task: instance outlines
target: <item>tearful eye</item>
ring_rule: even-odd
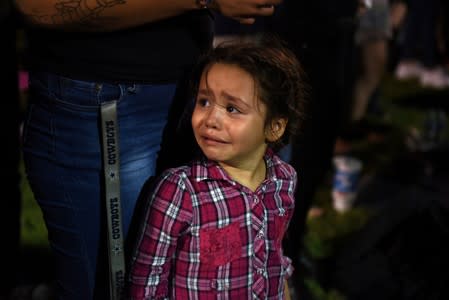
[[[233,106],[227,106],[226,109],[227,112],[232,113],[239,113],[239,110]]]
[[[197,105],[204,107],[208,106],[209,105],[209,101],[205,98],[199,98],[197,101]]]

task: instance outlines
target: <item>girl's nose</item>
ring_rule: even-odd
[[[206,121],[205,123],[207,127],[216,128],[218,128],[220,123],[222,111],[221,112],[221,107],[215,104],[216,105],[211,105],[207,113],[206,117]]]

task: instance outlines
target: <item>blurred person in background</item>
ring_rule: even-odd
[[[380,100],[381,95],[379,89],[381,81],[387,69],[389,54],[389,42],[392,37],[392,21],[390,16],[391,12],[389,0],[373,0],[370,7],[368,7],[359,13],[354,37],[356,49],[355,71],[356,75],[353,88],[350,111],[346,125],[343,128],[336,142],[335,153],[340,154],[351,151],[351,142],[354,140],[367,139],[374,142],[382,138],[383,134],[388,126],[379,122],[374,122],[370,116],[382,114]]]
[[[351,112],[351,122],[356,122],[360,121],[364,118],[368,108],[369,103],[379,86],[385,71],[388,59],[388,42],[392,35],[390,16],[390,7],[389,0],[372,0],[372,6],[360,15],[355,35],[355,40],[358,52],[357,69],[357,78],[354,85],[353,104]]]
[[[399,58],[395,71],[396,78],[400,80],[417,79],[422,87],[438,89],[449,88],[449,77],[447,69],[443,65],[444,61],[442,51],[438,44],[438,20],[440,19],[443,6],[441,0],[407,0],[407,11],[402,29],[402,33]]]
[[[301,263],[301,258],[304,254],[303,239],[306,228],[306,218],[309,210],[313,203],[318,186],[323,183],[326,173],[331,170],[334,146],[341,127],[349,112],[354,73],[354,64],[353,60],[355,48],[354,39],[357,12],[363,3],[356,0],[336,1],[321,0],[317,1],[286,0],[274,16],[274,30],[287,41],[303,64],[304,69],[308,77],[308,82],[310,90],[303,129],[297,138],[291,142],[290,154],[283,157],[293,165],[298,174],[299,187],[296,191],[296,208],[285,242],[286,255],[292,257],[295,270],[293,274],[293,282],[300,298],[307,299],[301,283],[308,269]]]

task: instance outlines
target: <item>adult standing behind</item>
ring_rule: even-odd
[[[315,195],[318,188],[324,181],[327,172],[331,170],[334,145],[341,126],[349,109],[349,102],[351,96],[353,77],[353,60],[354,48],[353,37],[355,26],[355,17],[361,1],[357,0],[334,1],[330,0],[309,1],[295,0],[285,0],[273,21],[275,30],[288,42],[302,63],[309,80],[310,92],[306,109],[306,116],[301,133],[291,142],[291,156],[289,162],[297,170],[300,187],[295,191],[296,206],[285,242],[286,255],[292,258],[296,271],[293,275],[295,285],[300,289],[305,267],[300,263],[301,255],[304,251],[303,238],[306,231],[306,221],[307,213],[314,202]]]
[[[108,103],[116,103],[117,117],[119,144],[110,145],[106,150],[114,150],[120,145],[120,191],[123,232],[126,236],[139,193],[146,179],[155,174],[157,157],[170,108],[182,85],[183,79],[200,54],[212,45],[212,18],[206,5],[245,24],[253,24],[254,17],[271,15],[278,0],[270,1],[269,5],[263,0],[185,0],[166,1],[162,0],[133,1],[119,0],[103,1],[31,0],[15,0],[27,24],[28,55],[27,64],[30,71],[29,105],[24,132],[24,157],[27,176],[36,199],[42,209],[56,263],[57,299],[105,299],[107,273],[105,188],[103,171],[101,113]]]

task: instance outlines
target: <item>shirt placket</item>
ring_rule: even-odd
[[[266,259],[266,223],[265,210],[262,199],[263,195],[257,194],[253,194],[252,217],[252,228],[254,236],[254,243],[253,266],[254,280],[252,288],[254,298],[259,299],[265,299],[265,288],[267,277],[267,272],[265,263]]]

